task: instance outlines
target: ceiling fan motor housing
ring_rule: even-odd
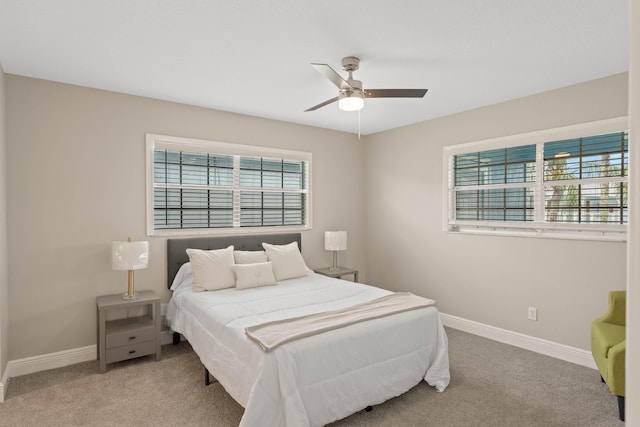
[[[344,70],[348,72],[352,72],[355,71],[359,69],[359,62],[360,62],[359,58],[351,56],[349,56],[342,59],[342,66]]]

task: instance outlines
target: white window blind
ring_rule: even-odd
[[[544,163],[545,221],[553,223],[592,224],[626,224],[628,207],[627,194],[628,154],[628,132],[617,132],[609,134],[544,143]]]
[[[454,170],[455,190],[453,194],[455,198],[455,218],[459,220],[492,221],[533,221],[533,185],[535,177],[536,145],[506,148],[454,155]]]
[[[272,231],[279,229],[297,230],[310,228],[310,180],[311,154],[285,150],[154,135],[147,135],[148,196],[147,207],[147,222],[148,234],[215,234],[268,228]]]
[[[606,121],[445,148],[444,153],[444,166],[447,172],[446,231],[572,238],[625,240],[628,214],[627,180],[628,172],[628,133],[623,130],[609,131],[627,124],[625,118]]]

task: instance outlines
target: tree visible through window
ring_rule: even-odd
[[[544,144],[545,174],[545,220],[554,223],[574,223],[627,224],[627,210],[628,140],[627,131],[609,134],[552,142]]]
[[[628,132],[620,131],[563,139],[542,141],[538,134],[519,136],[518,140],[536,139],[536,143],[508,146],[505,138],[499,141],[500,148],[472,151],[457,147],[446,147],[449,172],[448,185],[448,214],[447,229],[451,231],[465,230],[543,233],[574,232],[592,232],[622,236],[626,230],[620,227],[626,225],[628,220]],[[562,129],[558,134],[575,132]],[[491,142],[476,144],[491,147]]]

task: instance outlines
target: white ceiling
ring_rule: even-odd
[[[6,73],[22,75],[344,131],[358,133],[358,113],[340,111],[335,103],[311,113],[303,110],[337,95],[337,88],[310,66],[312,62],[327,63],[344,76],[339,60],[346,55],[361,58],[360,70],[353,75],[367,88],[429,88],[424,99],[367,99],[360,116],[361,134],[372,133],[618,73],[628,71],[628,0],[270,0],[0,0],[0,61]]]

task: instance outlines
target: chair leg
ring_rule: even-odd
[[[625,419],[625,397],[623,396],[617,396],[616,395],[618,404],[619,412],[619,419],[622,421],[626,420]]]

